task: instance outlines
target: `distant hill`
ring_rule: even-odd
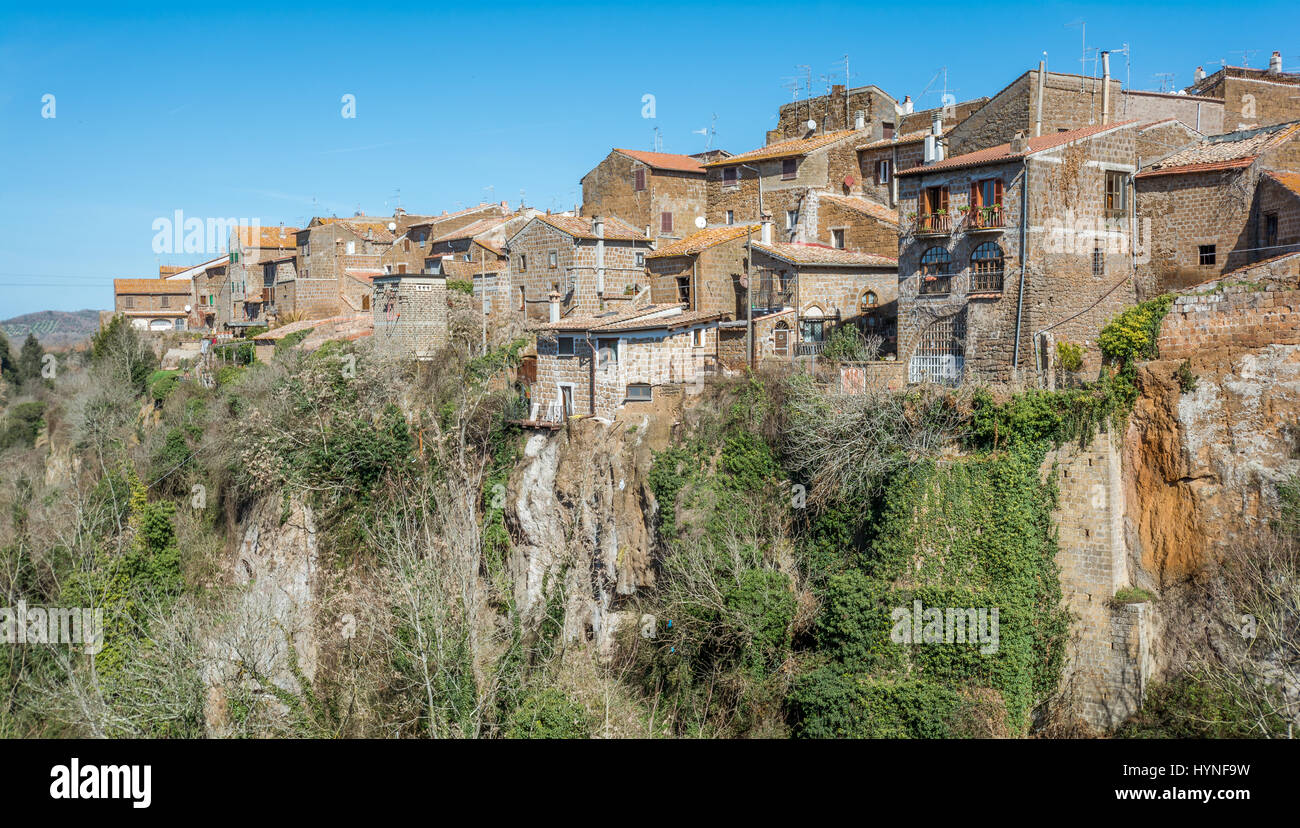
[[[14,348],[20,347],[30,333],[34,333],[46,349],[61,349],[79,344],[89,339],[98,328],[100,311],[87,309],[74,312],[48,310],[21,315],[0,322],[0,327]]]

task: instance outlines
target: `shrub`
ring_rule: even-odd
[[[1176,374],[1181,393],[1189,393],[1197,388],[1199,378],[1191,371],[1190,360],[1183,360],[1180,364]]]
[[[174,389],[180,378],[180,372],[173,370],[159,370],[150,374],[146,383],[149,395],[159,404],[164,402]]]
[[[1081,370],[1083,363],[1081,346],[1063,340],[1057,342],[1057,359],[1059,367],[1063,370],[1070,372],[1076,372]]]
[[[591,735],[585,712],[580,705],[558,689],[547,688],[527,695],[509,717],[505,731],[506,737],[516,739],[581,739]]]
[[[15,445],[23,445],[30,448],[34,445],[37,436],[44,425],[45,403],[40,401],[30,401],[13,405],[0,425],[0,451]]]
[[[473,291],[473,281],[464,279],[448,279],[446,285],[448,290],[472,295]]]
[[[1104,357],[1109,361],[1122,367],[1127,367],[1137,360],[1154,359],[1158,354],[1156,344],[1161,323],[1172,305],[1173,298],[1172,294],[1164,294],[1123,311],[1103,327],[1098,336],[1098,345]]]
[[[1268,733],[1263,732],[1249,712],[1224,689],[1189,672],[1163,684],[1156,684],[1147,691],[1142,709],[1116,731],[1116,738],[1217,739],[1242,738],[1262,738],[1268,736],[1286,736],[1287,723],[1275,717],[1267,723]]]

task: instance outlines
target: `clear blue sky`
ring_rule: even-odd
[[[910,93],[920,107],[939,105],[945,65],[948,89],[962,99],[993,93],[1049,53],[1050,69],[1079,72],[1083,20],[1088,46],[1116,50],[1129,43],[1131,66],[1115,55],[1111,72],[1136,88],[1159,88],[1157,73],[1171,72],[1178,87],[1188,84],[1197,63],[1212,71],[1223,61],[1264,66],[1272,49],[1281,49],[1286,70],[1300,69],[1300,3],[943,3],[871,5],[864,3],[547,3],[397,7],[321,1],[291,12],[281,5],[206,4],[191,12],[179,4],[4,4],[0,26],[0,319],[39,309],[110,308],[112,277],[156,275],[158,264],[192,264],[204,255],[154,254],[154,220],[182,209],[187,217],[240,217],[295,226],[314,214],[391,213],[396,193],[410,212],[437,212],[492,199],[559,209],[580,202],[579,178],[615,146],[650,149],[658,125],[665,152],[699,152],[716,113],[716,146],[737,152],[761,145],[779,105],[792,97],[782,84],[811,65],[816,95],[847,53],[854,86],[874,82],[899,99]],[[344,94],[356,95],[356,118],[341,118]],[[55,119],[42,118],[42,95],[55,95]],[[655,119],[642,118],[642,95],[656,97]]]

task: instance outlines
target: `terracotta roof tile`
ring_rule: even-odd
[[[587,315],[571,317],[542,327],[547,330],[562,331],[588,331],[595,333],[681,327],[722,318],[726,315],[718,312],[688,311],[685,304],[656,304],[629,311],[599,315]]]
[[[1300,128],[1300,123],[1295,122],[1208,137],[1194,146],[1174,152],[1145,167],[1136,177],[1213,171],[1250,166],[1264,150],[1295,135]]]
[[[801,139],[793,139],[772,144],[754,150],[704,164],[705,168],[726,166],[760,160],[766,160],[803,155],[859,133],[853,130],[839,130]]]
[[[504,216],[482,219],[433,239],[433,243],[470,239],[482,233],[488,232],[499,227],[509,219]]]
[[[296,248],[296,235],[300,228],[293,227],[269,226],[248,226],[240,225],[236,231],[236,235],[242,247],[255,247],[263,249],[281,249]]]
[[[821,194],[820,199],[828,201],[884,222],[895,225],[899,224],[899,216],[897,212],[885,206],[864,198],[834,194]]]
[[[648,254],[648,258],[660,258],[693,255],[714,246],[744,236],[750,232],[757,233],[762,229],[758,223],[752,224],[728,225],[705,229],[697,232]]]
[[[576,238],[591,239],[596,238],[592,217],[560,215],[539,215],[533,217]],[[604,222],[604,239],[615,240],[650,241],[643,233],[615,217],[605,217]]]
[[[897,259],[879,255],[835,248],[818,244],[796,243],[777,243],[765,244],[757,243],[753,246],[769,255],[797,265],[871,266],[876,267],[897,267]]]
[[[1300,173],[1295,172],[1267,171],[1267,175],[1289,191],[1296,195],[1300,195]]]
[[[114,279],[114,293],[188,295],[191,291],[191,282],[184,280],[169,280],[161,278],[125,278],[121,279]]]
[[[614,151],[635,159],[646,165],[656,169],[703,174],[705,171],[699,160],[687,155],[643,151],[620,148],[615,148]]]
[[[1012,154],[1008,143],[956,156],[931,164],[898,171],[895,176],[914,175],[937,171],[965,168],[1022,159],[1031,155],[1063,146],[1073,142],[1105,132],[1138,123],[1137,119],[1097,125],[1026,139],[1026,151]]]
[[[915,143],[922,141],[930,132],[929,127],[900,135],[896,135],[892,138],[884,138],[857,146],[856,150],[868,150]]]

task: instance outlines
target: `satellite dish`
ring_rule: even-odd
[[[704,229],[707,224],[705,217],[701,216],[697,216],[694,222],[696,227],[699,229]]]
[[[187,304],[183,307],[186,314],[190,313],[192,309],[191,305]]]
[[[398,225],[394,222],[389,222],[387,226],[389,231],[395,231]]]
[[[811,131],[815,129],[817,125],[816,121],[810,118],[806,123],[807,129]]]

